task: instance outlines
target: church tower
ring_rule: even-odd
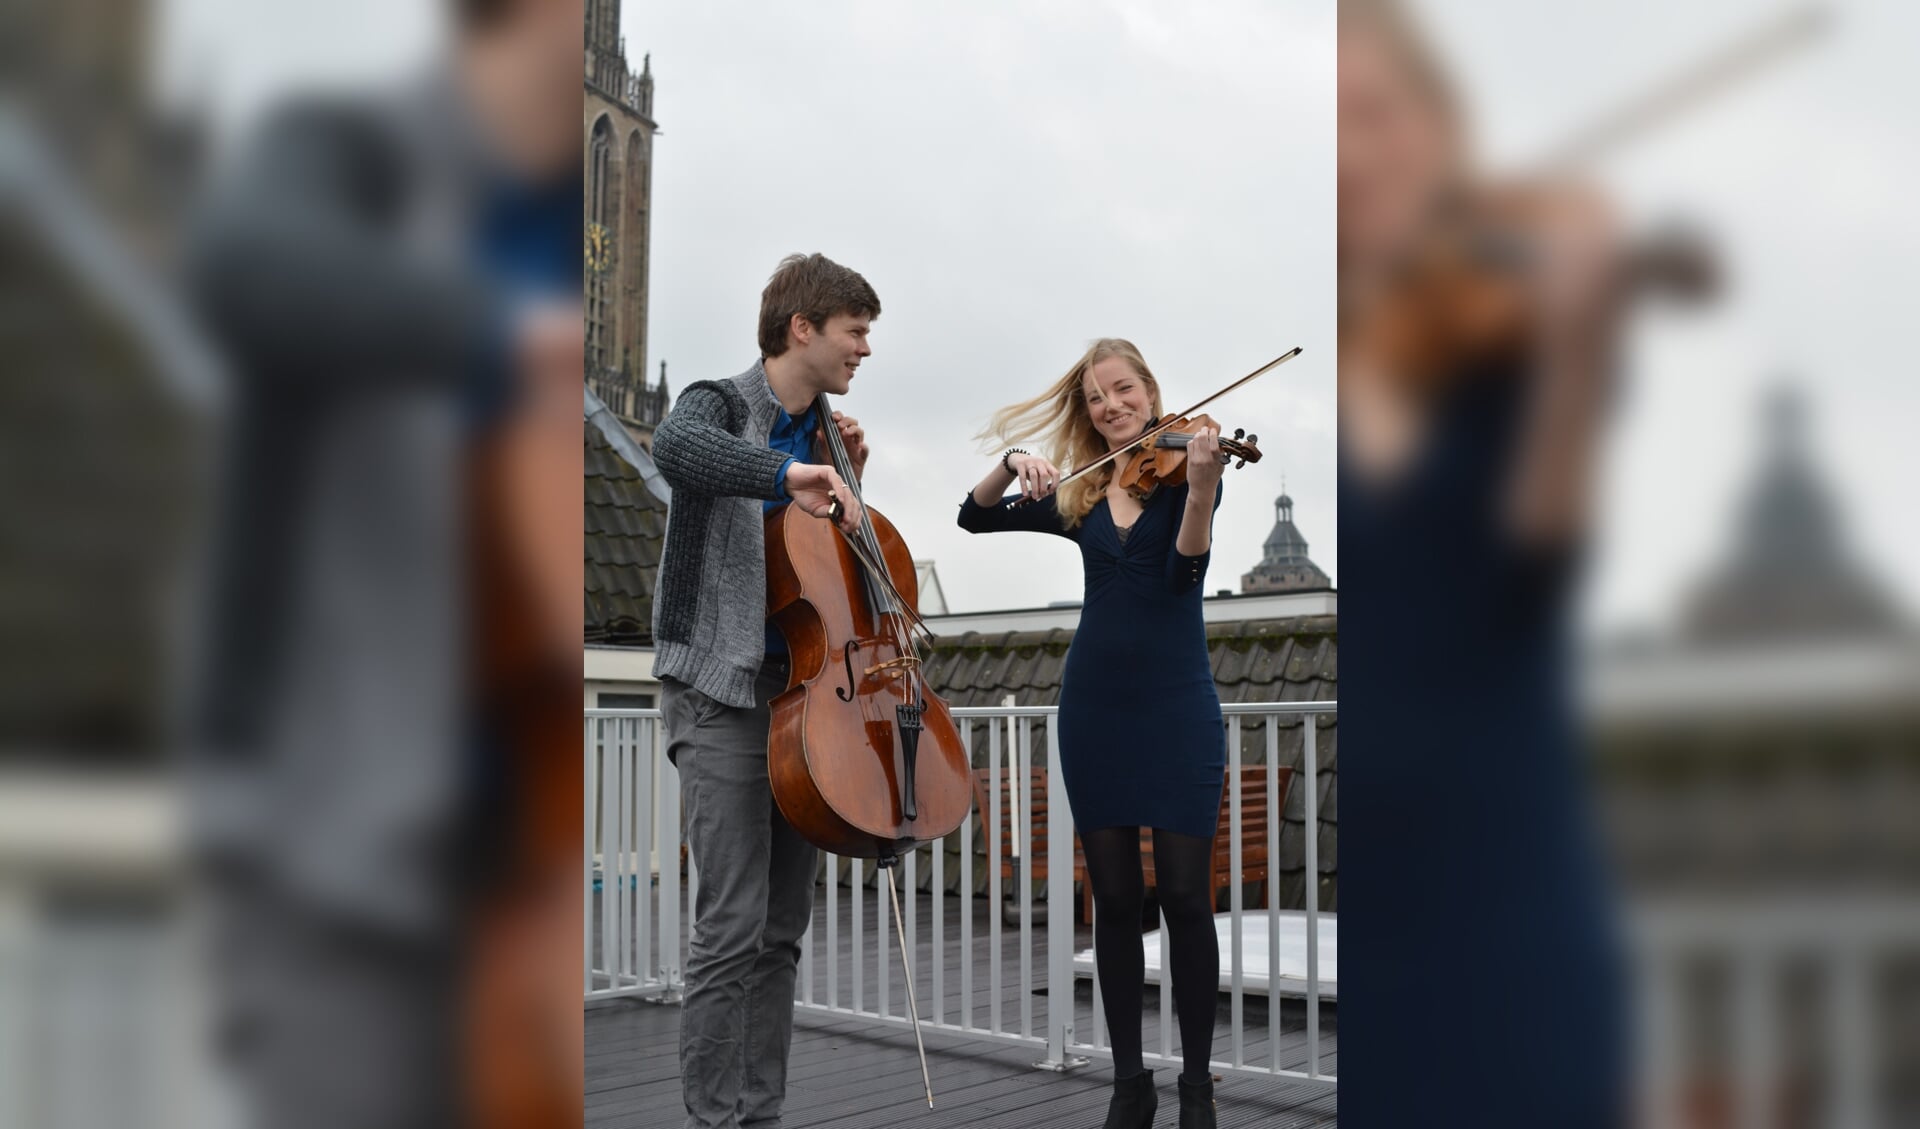
[[[620,31],[621,0],[586,0],[584,76],[585,94],[584,302],[586,327],[586,382],[643,444],[650,447],[653,430],[666,411],[665,386],[650,387],[646,379],[652,151],[659,130],[653,118],[654,81],[647,56],[638,75],[631,70]]]
[[[1262,560],[1249,572],[1243,575],[1241,589],[1244,593],[1310,591],[1331,589],[1331,579],[1308,556],[1308,544],[1293,521],[1293,499],[1284,492],[1276,500],[1275,525],[1264,543]]]
[[[1886,591],[1854,558],[1846,546],[1838,504],[1812,457],[1807,440],[1807,409],[1797,390],[1777,389],[1764,405],[1766,448],[1758,473],[1738,511],[1733,546],[1722,564],[1695,590],[1685,613],[1685,633],[1695,641],[1751,643],[1758,640],[1817,636],[1875,634],[1901,630],[1899,610]]]

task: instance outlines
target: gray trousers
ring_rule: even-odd
[[[336,912],[275,893],[271,880],[215,872],[203,874],[209,912],[207,966],[213,976],[216,1044],[238,1092],[237,1124],[268,1129],[451,1129],[465,1120],[459,1115],[458,945],[448,930],[423,930],[406,935],[359,926]]]
[[[669,756],[680,771],[688,843],[699,878],[681,1017],[681,1074],[688,1129],[723,1129],[778,1125],[785,1095],[800,942],[811,920],[818,855],[783,818],[771,796],[767,759],[770,698],[786,687],[785,661],[764,666],[757,681],[754,709],[730,708],[675,680],[664,680],[662,704]]]

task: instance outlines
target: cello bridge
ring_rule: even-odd
[[[920,657],[913,655],[903,655],[866,668],[864,675],[868,678],[885,671],[888,677],[898,677],[914,667],[920,666]]]

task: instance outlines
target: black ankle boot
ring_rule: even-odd
[[[1213,1084],[1210,1077],[1203,1083],[1191,1083],[1183,1076],[1178,1079],[1178,1087],[1180,1112],[1179,1129],[1216,1129],[1216,1104],[1213,1097]]]
[[[1102,1129],[1151,1129],[1158,1102],[1157,1093],[1153,1084],[1151,1071],[1145,1071],[1127,1079],[1116,1079],[1108,1114]]]

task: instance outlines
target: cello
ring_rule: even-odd
[[[904,967],[908,961],[894,870],[901,853],[955,832],[972,807],[970,759],[946,703],[926,684],[914,632],[932,638],[917,610],[917,579],[910,551],[891,521],[865,505],[857,532],[841,529],[837,500],[832,521],[795,517],[791,504],[775,510],[764,519],[768,618],[785,636],[791,659],[788,687],[772,699],[768,747],[770,784],[780,812],[801,836],[824,851],[874,860],[887,876]],[[831,464],[859,498],[858,481],[823,392],[814,401]],[[905,979],[930,1109],[933,1101],[909,966]]]

